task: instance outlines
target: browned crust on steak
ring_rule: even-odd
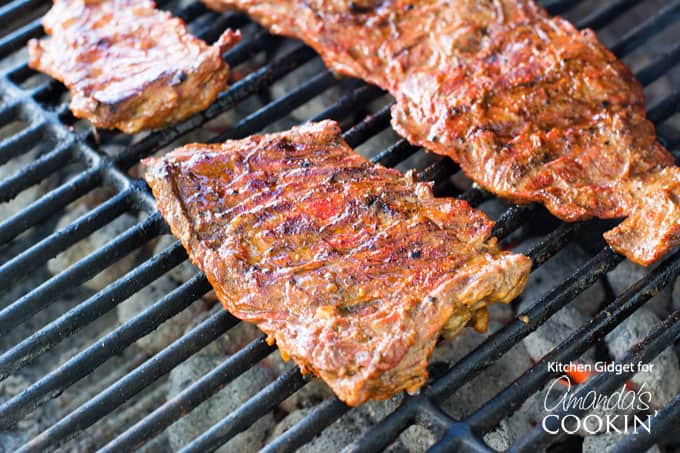
[[[99,128],[117,128],[127,133],[166,126],[184,119],[208,107],[227,85],[230,68],[221,59],[222,52],[239,40],[239,33],[227,30],[212,47],[188,33],[181,19],[173,18],[169,13],[157,10],[153,2],[146,0],[56,0],[52,8],[43,18],[43,25],[49,37],[29,42],[29,66],[46,73],[64,83],[71,91],[71,110],[76,117],[85,118]]]
[[[627,218],[621,225],[605,234],[605,238],[614,249],[638,264],[649,265],[680,243],[680,203],[677,188],[680,174],[670,153],[656,141],[654,126],[645,117],[643,88],[624,64],[603,46],[591,30],[579,31],[562,18],[551,18],[533,2],[517,0],[391,1],[297,0],[211,0],[243,9],[273,32],[299,38],[317,50],[329,66],[337,72],[369,81],[389,91],[397,101],[391,113],[394,129],[412,143],[455,159],[470,178],[489,191],[519,203],[540,202],[563,221],[574,221],[592,218]]]
[[[197,266],[204,271],[225,308],[240,319],[257,324],[279,348],[284,358],[292,357],[304,372],[311,372],[324,379],[345,403],[356,406],[369,399],[385,399],[402,390],[416,391],[427,379],[426,363],[440,335],[455,335],[468,323],[485,330],[487,304],[510,301],[522,291],[530,269],[530,258],[501,251],[490,234],[493,223],[484,214],[453,198],[434,198],[429,184],[415,182],[411,177],[369,162],[351,150],[341,138],[337,124],[330,121],[298,127],[283,133],[260,135],[216,145],[188,145],[161,158],[147,159],[146,177],[156,197],[158,208]]]

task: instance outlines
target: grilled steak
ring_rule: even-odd
[[[312,372],[326,381],[346,404],[357,405],[369,399],[384,399],[404,389],[414,391],[425,382],[427,361],[440,335],[453,336],[469,323],[479,330],[486,329],[487,303],[511,301],[523,289],[530,267],[529,257],[500,251],[490,233],[493,223],[482,213],[471,208],[467,203],[451,198],[434,198],[429,184],[414,182],[413,177],[370,163],[349,148],[334,121],[296,127],[290,131],[212,145],[191,144],[164,156],[143,161],[149,167],[145,177],[153,189],[159,209],[195,264],[204,271],[225,308],[240,319],[257,324],[271,342],[276,342],[284,358],[292,357],[304,372]]]
[[[645,117],[643,89],[629,70],[598,41],[592,30],[579,31],[563,19],[550,17],[532,2],[516,0],[388,1],[210,0],[210,6],[218,3],[243,9],[274,32],[298,38],[315,48],[334,71],[366,80],[388,90],[397,99],[392,111],[392,125],[410,142],[455,159],[467,175],[487,190],[520,203],[541,202],[560,219],[574,221],[592,218],[628,218],[604,237],[615,249],[637,263],[648,265],[680,242],[679,172],[670,153],[656,141],[654,127]]]
[[[98,127],[119,129],[127,133],[134,133],[144,129],[161,127],[181,120],[207,107],[227,85],[229,69],[221,57],[223,51],[240,39],[238,34],[228,29],[212,47],[188,34],[183,22],[167,13],[155,9],[153,2],[148,0],[55,0],[53,7],[44,17],[43,25],[49,36],[43,39],[29,41],[30,60],[28,65],[63,82],[71,91],[71,109],[76,117],[86,118]]]

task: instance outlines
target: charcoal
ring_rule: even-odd
[[[380,401],[370,401],[365,404],[362,407],[373,423],[376,423],[384,418],[388,415],[396,410],[402,402],[404,398],[404,394],[398,394],[386,400]]]
[[[19,212],[46,193],[53,185],[54,177],[49,181],[45,181],[29,187],[20,193],[11,201],[4,203],[0,203],[0,219],[4,220]],[[27,166],[32,163],[35,157],[32,153],[27,153],[10,160],[4,164],[0,164],[0,181],[13,176]],[[7,137],[0,137],[1,140]],[[11,134],[11,126],[9,126]]]
[[[608,453],[613,450],[613,448],[625,438],[625,434],[613,432],[596,435],[597,436],[589,436],[584,439],[583,446],[583,453]],[[646,453],[661,453],[658,447],[655,445],[646,451]]]
[[[566,276],[571,275],[585,263],[590,258],[580,247],[573,245],[567,245],[566,247],[537,269],[533,271],[522,295],[520,309],[526,309],[535,303],[542,297],[546,295],[558,285]],[[605,299],[605,291],[601,282],[597,282],[574,298],[570,305],[586,315],[590,315],[598,311],[599,307]]]
[[[519,432],[515,430],[510,421],[514,419],[510,417],[502,420],[499,425],[495,430],[484,435],[484,442],[492,449],[499,452],[507,450],[519,437]]]
[[[498,394],[507,384],[511,382],[533,365],[524,347],[520,342],[473,379],[471,379],[450,397],[442,403],[442,408],[455,419],[460,419],[467,416],[472,412]]]
[[[310,382],[296,392],[281,403],[279,407],[286,411],[291,412],[300,409],[312,407],[324,400],[334,397],[332,390],[322,380],[313,377],[309,377]],[[272,355],[279,356],[278,352]]]
[[[276,439],[298,423],[306,417],[312,412],[312,408],[307,408],[301,409],[294,410],[284,417],[275,427],[272,431],[270,441]]]
[[[523,343],[530,357],[535,361],[539,361],[547,354],[568,338],[574,330],[584,325],[588,322],[588,318],[579,311],[574,308],[567,306],[552,316],[533,332],[523,339]],[[593,361],[593,353],[591,349],[581,356],[580,361]]]
[[[225,334],[221,335],[217,341],[222,349],[218,352],[220,353],[233,354],[241,350],[257,338],[261,336],[262,332],[258,330],[255,325],[245,322],[239,322],[237,325],[228,330]],[[275,375],[280,375],[283,371],[274,370],[270,364],[263,363],[263,366],[269,365]],[[277,353],[273,353],[270,357],[280,355]],[[222,310],[221,306],[214,309],[216,310]]]
[[[137,344],[150,355],[157,353],[182,336],[187,329],[205,310],[204,303],[200,299],[188,307],[158,326],[155,330],[138,340]],[[164,275],[149,284],[117,306],[117,311],[119,322],[124,323],[136,316],[157,302],[162,298],[177,288],[178,284],[168,276]]]
[[[0,434],[0,453],[9,453],[18,450],[27,440],[23,434],[16,432],[9,431],[5,431]]]
[[[318,74],[326,70],[325,66],[321,60],[317,58],[302,66],[276,83],[272,85],[271,92],[273,98],[278,98],[287,95],[293,90],[298,88],[305,83]],[[292,118],[298,121],[307,121],[320,112],[327,106],[333,103],[340,95],[342,91],[337,84],[331,87],[294,110],[290,114]],[[277,52],[277,56],[285,55],[288,52],[296,45],[292,40],[283,44]]]
[[[542,389],[527,398],[522,404],[519,409],[509,416],[501,420],[498,427],[485,435],[484,440],[493,450],[500,451],[505,451],[515,442],[531,429],[541,423],[542,419],[546,415],[545,404],[546,390]]]
[[[365,431],[370,427],[370,421],[362,410],[351,410],[324,430],[321,436],[316,437],[310,442],[298,450],[301,453],[306,453],[329,452],[339,451],[345,446],[355,440]]]
[[[629,261],[624,261],[613,270],[607,274],[607,279],[613,290],[617,296],[621,294],[636,282],[648,274],[653,268],[646,268],[633,263]],[[658,316],[665,317],[671,305],[672,285],[669,285],[664,288],[655,296],[645,303],[645,307],[653,312]]]
[[[48,270],[53,274],[57,274],[99,249],[137,223],[136,219],[132,215],[125,213],[75,244],[47,262]],[[129,272],[136,265],[137,249],[115,262],[103,271],[84,283],[83,286],[96,291],[100,290]],[[64,228],[80,217],[88,213],[89,207],[83,203],[79,203],[67,211],[57,224],[56,229]]]
[[[260,366],[256,365],[227,385],[221,390],[168,428],[169,437],[171,448],[175,451],[180,449],[244,403],[272,381],[273,377],[270,371]],[[219,356],[198,354],[192,357],[175,368],[170,374],[170,381],[168,398],[173,398],[184,389],[221,364],[226,360],[227,356]],[[243,432],[239,434],[217,450],[219,453],[255,451],[264,446],[268,434],[274,427],[274,416],[270,413],[260,419]]]
[[[167,274],[169,277],[179,284],[186,282],[199,272],[197,268],[187,259],[170,270]],[[178,240],[173,237],[168,235],[164,235],[159,239],[154,247],[153,254],[157,255],[163,252],[167,248],[178,242]]]
[[[429,448],[435,444],[438,439],[430,430],[420,425],[412,425],[401,433],[400,439],[406,449],[410,453],[425,453]]]
[[[485,336],[478,333],[470,328],[465,328],[460,334],[453,338],[442,340],[437,346],[430,359],[430,363],[442,362],[450,366],[454,364],[472,350],[484,341]]]
[[[644,384],[645,390],[650,392],[652,396],[652,404],[658,408],[680,392],[680,369],[677,357],[671,346],[660,353],[655,359],[650,362],[652,366],[648,372],[642,371],[638,372],[631,380],[639,388]],[[632,347],[642,340],[660,323],[660,319],[650,310],[644,307],[635,312],[606,337],[607,345],[612,356],[617,359],[621,359],[628,351]]]

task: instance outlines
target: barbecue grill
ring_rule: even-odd
[[[138,161],[182,140],[204,126],[255,96],[265,105],[235,118],[229,128],[212,133],[211,141],[239,138],[271,127],[295,109],[334,87],[341,94],[311,119],[332,118],[341,122],[347,142],[356,148],[389,128],[389,101],[380,90],[357,81],[340,80],[324,69],[274,100],[269,87],[317,56],[309,47],[267,34],[239,13],[214,14],[199,3],[158,2],[188,23],[191,31],[210,42],[227,27],[243,28],[245,39],[223,56],[240,78],[205,111],[176,126],[130,138],[114,132],[97,133],[70,115],[64,87],[26,67],[25,45],[28,39],[43,35],[40,18],[50,5],[44,0],[13,0],[0,5],[0,134],[0,164],[10,164],[30,151],[36,158],[0,183],[0,202],[5,203],[62,172],[68,175],[53,188],[0,222],[0,287],[8,294],[0,308],[0,336],[13,339],[0,354],[0,378],[5,381],[40,360],[53,364],[44,375],[35,376],[25,389],[0,403],[0,431],[11,431],[32,412],[42,408],[122,353],[126,348],[184,310],[212,288],[200,272],[126,322],[97,335],[98,340],[77,346],[71,357],[57,365],[51,354],[142,288],[188,258],[178,241],[160,253],[152,256],[109,285],[42,323],[34,320],[57,296],[108,270],[110,266],[168,230],[145,183],[136,177]],[[510,206],[498,218],[494,233],[507,244],[519,245],[538,228],[543,234],[524,249],[538,269],[570,243],[581,243],[592,255],[572,276],[556,276],[551,289],[457,362],[432,364],[430,381],[419,394],[403,398],[401,405],[349,444],[353,451],[385,450],[405,429],[415,424],[428,428],[438,439],[430,451],[491,451],[483,437],[558,373],[550,371],[546,363],[576,360],[651,298],[673,282],[680,270],[680,252],[675,251],[619,296],[611,295],[590,322],[581,326],[538,363],[465,418],[454,419],[439,406],[440,401],[474,379],[519,342],[623,261],[598,238],[612,222],[559,223],[535,205]],[[650,95],[649,117],[658,125],[661,139],[673,152],[678,144],[672,125],[680,100],[680,83],[672,71],[680,55],[680,40],[668,37],[680,20],[680,1],[644,1],[575,2],[555,0],[543,2],[552,14],[565,14],[580,28],[606,29],[646,2],[655,12],[624,32],[616,30],[607,44],[621,58],[641,52],[649,58],[636,72],[642,83],[653,88],[661,77],[671,81]],[[69,445],[92,426],[137,401],[157,381],[239,322],[225,311],[215,309],[198,325],[154,355],[121,364],[95,395],[73,403],[39,434],[27,440],[18,451],[37,451]],[[90,446],[113,452],[151,445],[164,430],[275,350],[260,337],[232,355],[173,398],[148,407],[141,416]],[[308,383],[297,368],[292,368],[183,448],[185,452],[212,451],[237,435]],[[94,252],[36,286],[20,291],[18,281],[42,269],[48,260],[126,213],[140,220]],[[324,429],[352,409],[332,397],[316,405],[307,416],[264,447],[268,451],[293,451],[317,436],[325,436]],[[449,159],[425,154],[419,168],[422,178],[435,181],[438,194],[459,196],[476,206],[493,198],[487,192],[456,182],[458,167]],[[680,393],[651,418],[651,432],[640,430],[625,437],[615,451],[641,451],[665,439],[680,423]],[[628,353],[620,362],[648,362],[680,338],[680,311],[674,311]],[[54,229],[55,221],[70,204],[102,186],[114,193],[64,228]],[[424,152],[399,139],[371,159],[388,166],[408,167]],[[537,426],[521,437],[510,449],[525,452],[554,445],[570,445],[568,435],[552,436]],[[580,386],[579,391],[613,392],[631,377],[630,373],[599,373]]]

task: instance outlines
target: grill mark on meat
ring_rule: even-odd
[[[190,35],[181,20],[155,8],[155,4],[149,0],[55,0],[52,8],[42,20],[48,38],[29,41],[29,66],[43,72],[64,83],[71,92],[71,110],[76,117],[88,119],[95,127],[116,128],[128,133],[161,127],[180,121],[208,107],[227,85],[230,70],[220,57],[224,51],[239,40],[239,33],[228,29],[212,47]]]
[[[210,0],[210,4],[240,8],[273,32],[299,38],[319,52],[327,65],[338,73],[361,78],[390,92],[397,99],[392,111],[392,127],[411,143],[453,158],[467,175],[485,189],[518,203],[541,202],[561,220],[575,221],[593,218],[626,218],[619,226],[605,233],[605,238],[616,251],[640,264],[649,265],[680,243],[680,205],[677,201],[680,173],[670,153],[657,142],[653,124],[645,118],[644,90],[627,67],[600,43],[592,30],[579,31],[562,18],[551,18],[531,0],[438,0],[381,2],[358,13],[354,4],[346,0]]]
[[[188,145],[160,158],[146,159],[146,177],[156,197],[158,208],[188,252],[192,261],[203,270],[225,308],[241,320],[256,323],[278,347],[284,357],[292,357],[304,372],[312,372],[326,381],[343,401],[355,406],[369,399],[384,399],[403,390],[414,391],[425,383],[427,361],[440,335],[455,335],[468,323],[481,330],[486,328],[486,305],[496,302],[508,302],[521,292],[531,267],[528,257],[501,251],[490,234],[493,222],[461,200],[434,198],[430,185],[414,181],[414,177],[370,163],[354,152],[341,139],[338,124],[328,121],[302,126],[283,133],[258,136],[217,145]],[[301,160],[310,164],[302,170],[298,164]],[[338,175],[330,184],[329,175]]]

